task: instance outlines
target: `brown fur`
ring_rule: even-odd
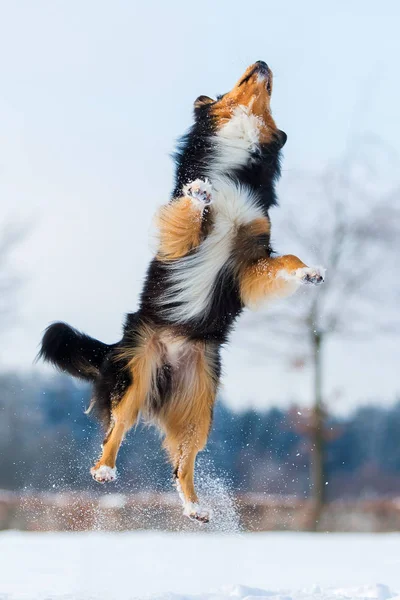
[[[155,382],[156,370],[160,363],[161,357],[160,346],[155,331],[144,325],[138,335],[139,339],[137,344],[126,349],[118,355],[117,360],[123,359],[128,360],[128,368],[131,374],[132,382],[122,398],[112,406],[110,428],[104,441],[102,455],[94,468],[95,470],[104,464],[114,469],[119,448],[127,431],[135,424],[139,413],[145,410],[149,392],[156,389]]]
[[[205,342],[188,342],[187,355],[183,360],[177,376],[176,388],[170,402],[165,407],[159,418],[160,424],[166,434],[164,445],[171,459],[181,490],[186,501],[197,502],[197,497],[194,487],[194,464],[197,453],[204,448],[208,437],[217,388],[217,384],[210,368],[210,356],[208,356]]]
[[[134,385],[131,385],[126,392],[118,404],[112,410],[111,425],[103,444],[103,448],[101,457],[93,468],[95,470],[105,465],[114,469],[118,452],[121,444],[127,431],[134,425],[138,416],[140,408],[140,398]]]
[[[294,282],[278,276],[280,271],[285,271],[289,274],[294,273],[298,268],[307,267],[300,259],[293,255],[284,255],[286,256],[263,258],[243,269],[240,278],[240,290],[243,303],[248,306],[253,307],[257,305],[262,299],[273,298],[282,298],[290,295],[296,290],[296,285]]]
[[[197,498],[194,488],[194,464],[197,453],[204,447],[207,440],[217,388],[217,384],[211,368],[213,357],[212,346],[205,342],[191,341],[170,329],[155,329],[144,325],[139,333],[139,342],[123,351],[118,358],[128,360],[128,366],[133,382],[119,402],[112,409],[111,427],[103,446],[102,455],[94,469],[106,465],[114,469],[118,450],[126,433],[135,423],[139,413],[155,419],[165,434],[164,445],[170,457],[185,500],[189,502],[196,502]],[[157,414],[151,414],[151,403],[158,394],[156,380],[157,370],[166,362],[172,363],[173,393]]]
[[[200,207],[196,206],[189,197],[183,197],[162,207],[159,211],[156,218],[156,222],[159,232],[159,241],[158,258],[161,260],[171,260],[183,257],[200,244],[201,239],[202,221],[202,213]]]
[[[269,75],[270,87],[268,88],[263,80],[259,80],[258,73],[254,72],[247,80],[248,75],[254,70],[254,64],[247,70],[231,91],[226,94],[211,107],[211,112],[219,128],[229,121],[232,116],[233,111],[239,106],[244,106],[250,109],[252,114],[259,118],[260,124],[260,143],[267,143],[271,141],[278,130],[270,111],[270,99],[272,91],[272,72],[269,70]]]

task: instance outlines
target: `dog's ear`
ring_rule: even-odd
[[[196,110],[201,108],[207,105],[208,104],[212,103],[215,101],[213,99],[207,96],[203,95],[201,95],[195,100],[194,105],[194,109]]]

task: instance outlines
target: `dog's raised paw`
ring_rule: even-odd
[[[207,206],[212,203],[212,187],[208,180],[197,179],[184,186],[183,191],[184,195],[191,198],[193,202],[194,201],[199,203],[204,206]]]
[[[318,285],[324,282],[325,269],[321,267],[304,267],[296,270],[295,274],[296,278],[300,281],[301,284],[305,284]]]
[[[183,514],[192,520],[202,523],[208,523],[212,517],[212,511],[201,506],[197,503],[189,502],[185,504]]]
[[[112,468],[103,464],[102,466],[98,467],[92,467],[90,472],[94,480],[101,484],[105,483],[115,481],[116,477],[117,477],[116,468]]]

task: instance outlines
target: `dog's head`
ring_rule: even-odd
[[[259,144],[274,142],[280,149],[285,144],[287,137],[285,133],[278,129],[271,114],[270,105],[273,83],[273,73],[264,61],[258,61],[249,67],[238,81],[231,91],[220,96],[216,100],[204,95],[197,98],[194,104],[196,121],[204,118],[205,114],[209,115],[212,119],[217,131],[222,129],[239,113],[244,111],[249,115],[255,117],[259,125]]]

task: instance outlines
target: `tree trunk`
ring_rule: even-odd
[[[318,331],[313,331],[313,352],[314,374],[314,401],[312,413],[311,454],[311,494],[312,506],[310,522],[310,529],[317,532],[325,501],[325,476],[324,447],[325,443],[324,436],[324,412],[322,394],[322,358],[321,354],[323,338],[323,334]]]

